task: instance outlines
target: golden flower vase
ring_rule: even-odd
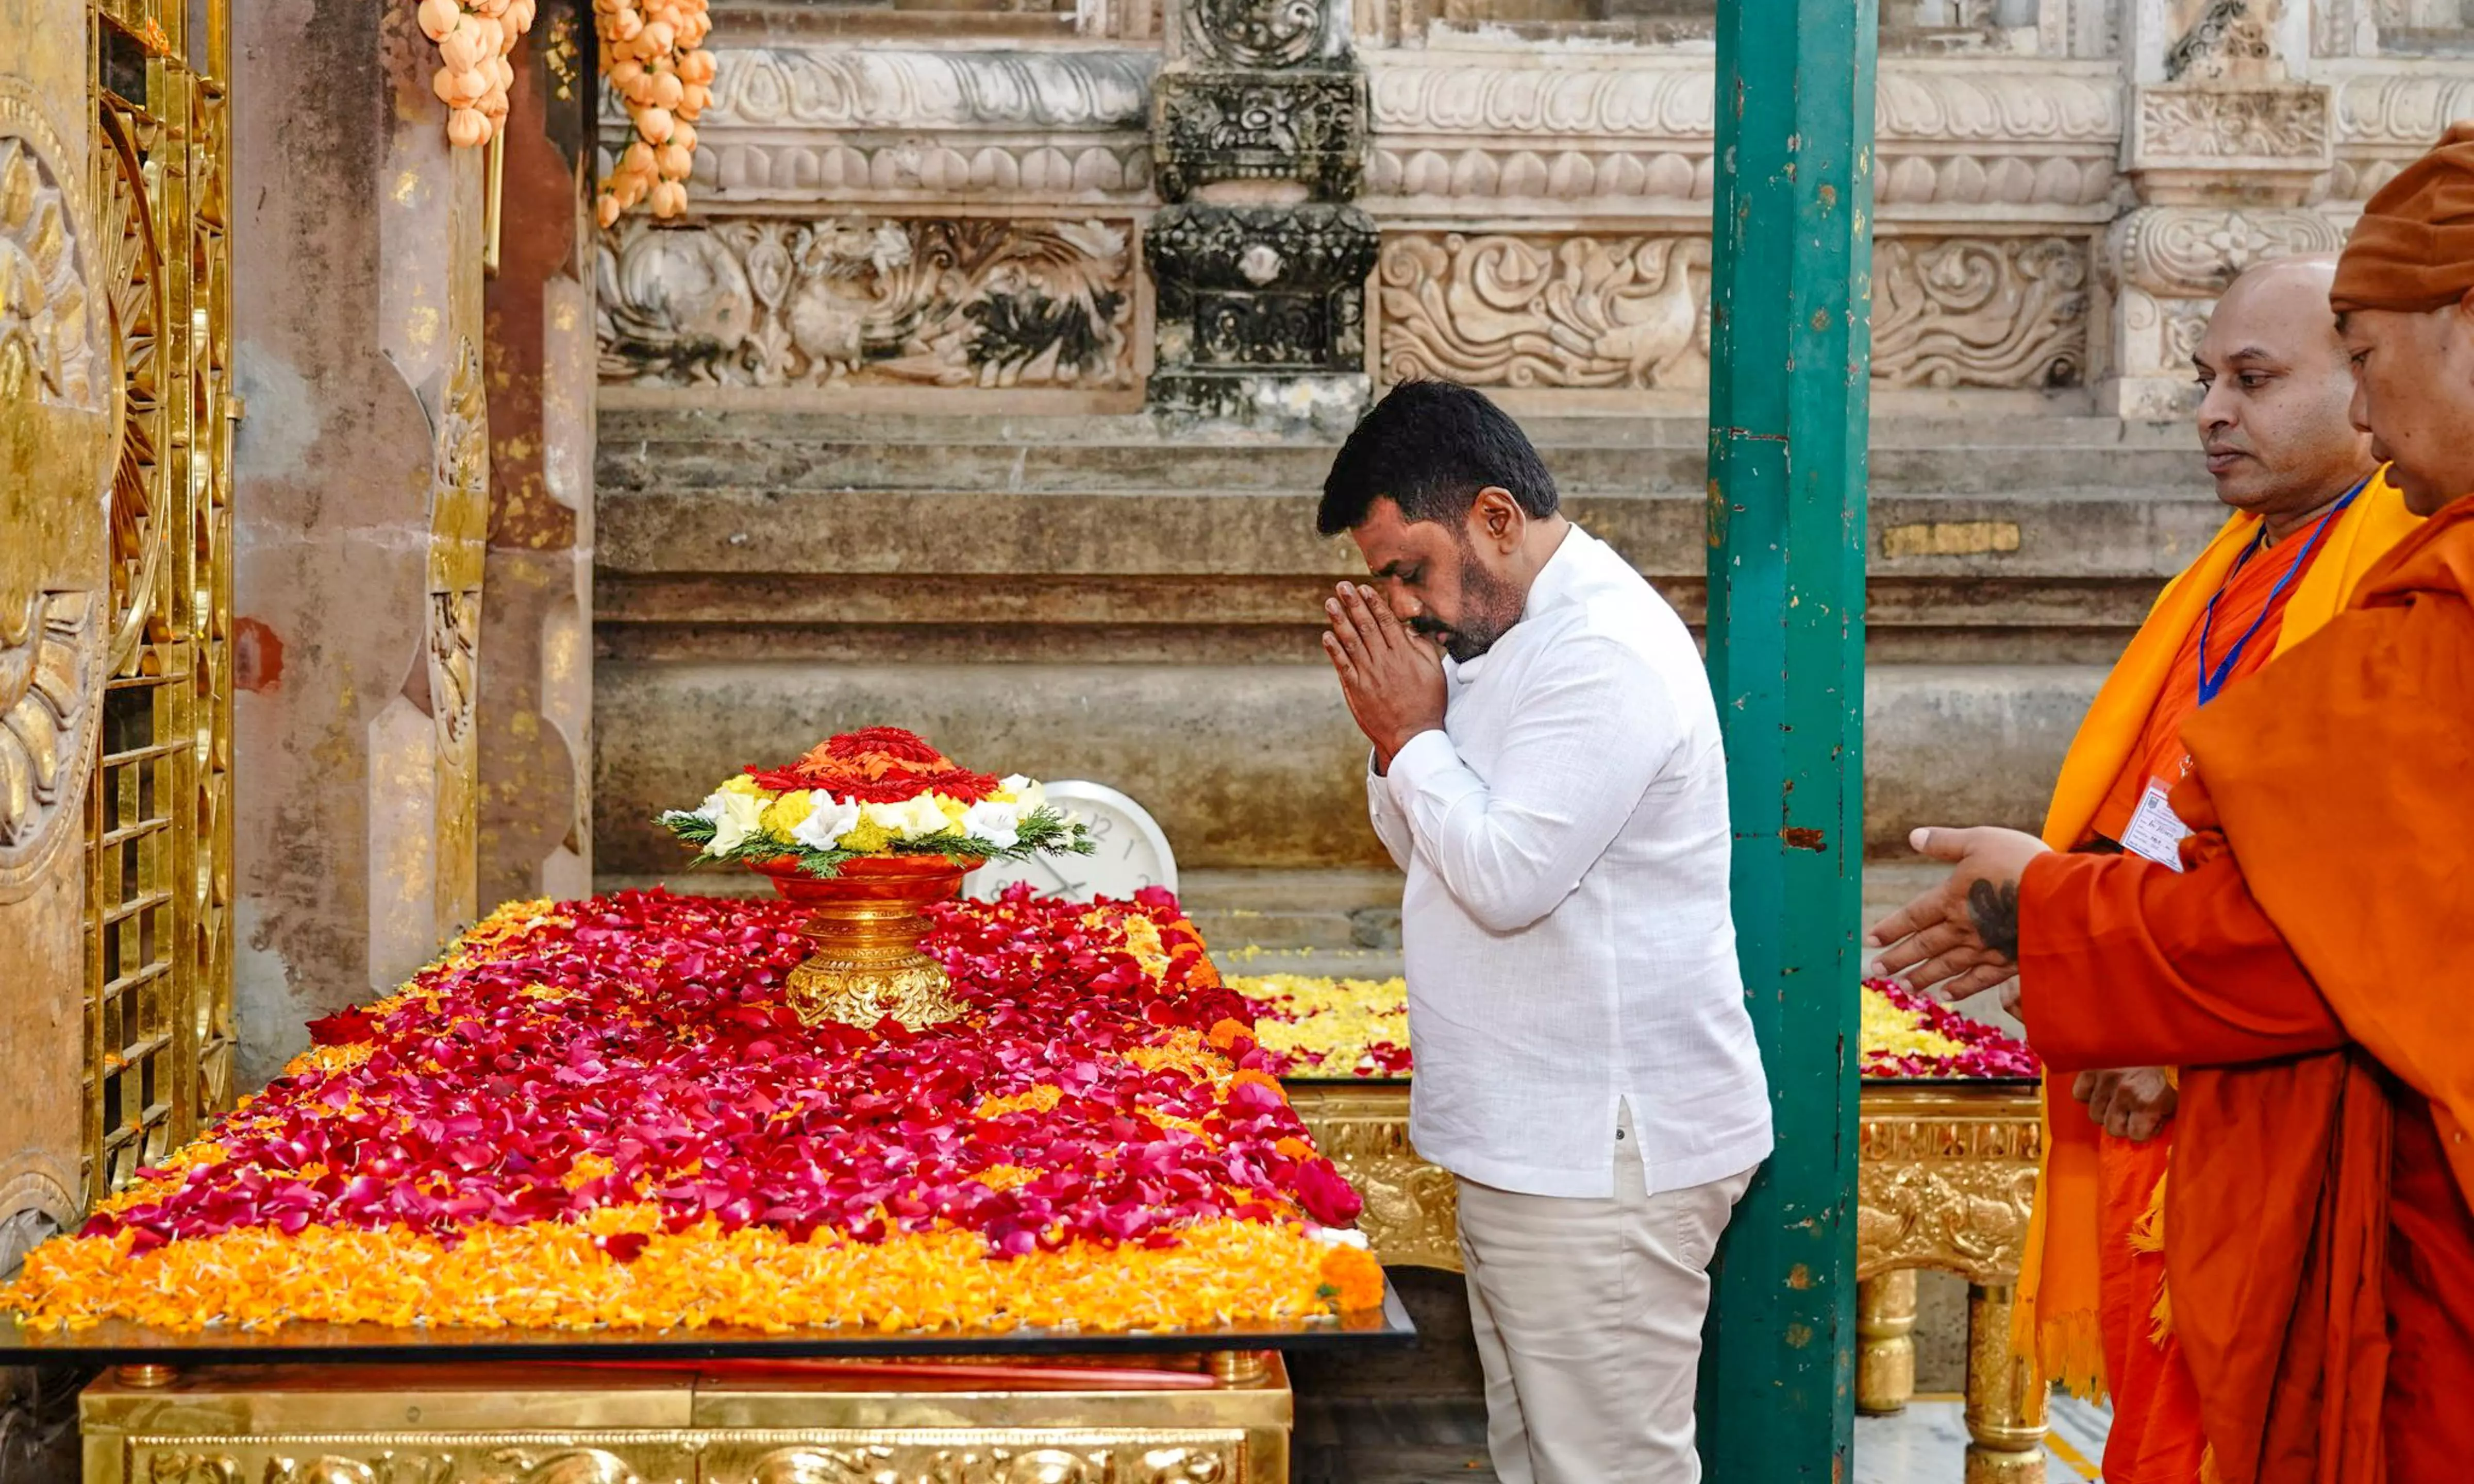
[[[958,898],[963,874],[982,862],[937,855],[865,857],[845,862],[835,878],[813,877],[788,858],[760,863],[754,868],[771,877],[781,898],[811,909],[801,932],[814,944],[814,952],[792,969],[788,981],[788,999],[806,1023],[831,1020],[871,1030],[888,1017],[911,1031],[957,1019],[967,1008],[952,995],[945,969],[917,947],[930,922],[926,907]]]

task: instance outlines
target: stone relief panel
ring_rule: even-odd
[[[2329,134],[2328,94],[2314,88],[2148,88],[2139,92],[2137,124],[2139,147],[2144,154],[2187,158],[2282,158],[2317,156],[2327,149]]]
[[[1321,70],[1290,72],[1177,70],[1162,75],[1154,99],[1153,151],[1160,192],[1167,201],[1184,201],[1202,184],[1235,180],[1297,180],[1320,201],[1345,200],[1356,193],[1362,177],[1367,122],[1365,80],[1353,71]]]
[[[2277,57],[2268,0],[2168,0],[2169,18],[2172,21],[2174,37],[2166,54],[2165,70],[2168,81],[2220,82],[2268,82],[2282,75],[2282,64]]]
[[[723,202],[813,201],[820,192],[864,192],[879,196],[1140,197],[1150,186],[1148,118],[1157,55],[1148,50],[956,51],[756,46],[719,49],[714,101],[699,120],[698,180]]]
[[[1876,242],[1873,276],[1873,376],[1886,385],[1904,387],[2061,388],[2081,385],[2088,368],[2090,245],[2083,239],[2050,236],[2009,239],[1930,239],[1885,237]]]
[[[2167,206],[2144,208],[2125,216],[2112,230],[2107,247],[2109,263],[2121,283],[2167,298],[2214,299],[2241,271],[2266,260],[2304,253],[2333,251],[2341,246],[2343,236],[2327,217],[2309,209],[2236,209]]]
[[[2462,69],[2440,70],[2422,60],[2359,64],[2329,76],[2336,159],[2319,195],[2341,202],[2364,201],[2390,180],[2400,169],[2432,146],[2454,120],[2474,115],[2474,76]]]
[[[1413,232],[1386,237],[1378,264],[1382,373],[1388,382],[1437,376],[1472,385],[1530,388],[1705,388],[1709,377],[1707,312],[1709,243],[1702,235],[1552,238]]]
[[[1708,58],[1677,53],[1583,60],[1516,53],[1378,55],[1370,65],[1372,130],[1366,189],[1375,197],[1419,202],[1550,201],[1610,211],[1709,201],[1714,184],[1712,72]],[[1889,212],[1923,217],[1943,206],[2049,207],[2083,215],[2107,203],[2116,190],[2123,119],[2118,67],[2084,63],[2021,64],[1913,60],[1882,63],[1877,108],[1877,203]]]
[[[596,312],[602,381],[658,386],[1024,388],[1119,389],[1134,386],[1135,226],[1132,221],[850,217],[836,221],[730,220],[688,229],[662,229],[629,218],[599,241]]]
[[[1699,390],[1709,377],[1709,242],[1701,234],[1549,235],[1405,232],[1386,234],[1378,265],[1378,361],[1384,381],[1441,376],[1475,385],[1533,389]],[[1875,244],[1873,371],[1883,384],[1901,387],[2045,389],[2080,386],[2088,373],[2092,246],[2081,236],[1883,237]]]
[[[1351,22],[1350,9],[1345,0],[1182,0],[1174,6],[1171,36],[1179,56],[1218,66],[1251,69],[1283,69],[1339,60],[1347,55]]]

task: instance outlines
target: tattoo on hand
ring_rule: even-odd
[[[1968,897],[1970,912],[1979,936],[1987,945],[2013,962],[2017,961],[2020,936],[2019,912],[2019,887],[2017,881],[2006,881],[1998,886],[1987,880],[1977,880],[1970,886]]]

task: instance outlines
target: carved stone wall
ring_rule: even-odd
[[[1713,180],[1713,74],[1707,55],[1647,52],[1571,55],[1527,51],[1377,54],[1369,60],[1372,129],[1367,196],[1376,211],[1478,217],[1535,202],[1591,215],[1706,212]],[[2110,213],[2122,127],[2118,72],[2105,64],[1908,60],[1882,62],[1877,107],[1877,201],[1884,220],[1968,218],[1973,208],[1998,208],[2005,219],[2101,220]]]
[[[633,216],[601,236],[595,278],[602,378],[643,386],[741,388],[876,388],[1137,390],[1136,224],[1130,218],[852,217],[837,219],[730,218],[680,229],[657,228]]]
[[[1504,388],[1700,392],[1709,378],[1708,239],[1699,234],[1545,235],[1406,232],[1386,237],[1379,266],[1378,371],[1386,382],[1432,376]],[[1877,240],[1874,275],[1874,376],[1888,386],[1934,388],[2058,389],[2082,385],[2088,369],[2091,247],[2085,236],[1884,236]]]
[[[1134,202],[1146,198],[1151,186],[1150,108],[1158,54],[1150,50],[955,51],[726,44],[715,46],[714,104],[701,115],[695,190],[704,208],[775,210],[839,199],[876,203]],[[605,99],[604,136],[624,138],[620,123]]]

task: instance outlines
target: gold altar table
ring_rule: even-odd
[[[1896,1412],[1913,1391],[1916,1269],[1934,1268],[1955,1273],[1969,1283],[1966,1484],[2042,1484],[2047,1391],[2031,1355],[2015,1354],[2009,1344],[2011,1307],[2031,1209],[2041,1130],[2033,1083],[1912,1083],[1866,1082],[1860,1097],[1857,1209],[1857,1407],[1867,1413]],[[1408,1082],[1296,1082],[1287,1083],[1291,1103],[1367,1202],[1361,1224],[1383,1263],[1460,1271],[1454,1178],[1419,1158],[1408,1140]]]
[[[85,1484],[1287,1484],[1292,1400],[1285,1368],[1275,1352],[1116,1358],[1087,1367],[818,1361],[739,1367],[596,1366],[528,1364],[124,1368],[93,1383],[82,1398]],[[1028,1381],[999,1372],[1044,1371]]]

